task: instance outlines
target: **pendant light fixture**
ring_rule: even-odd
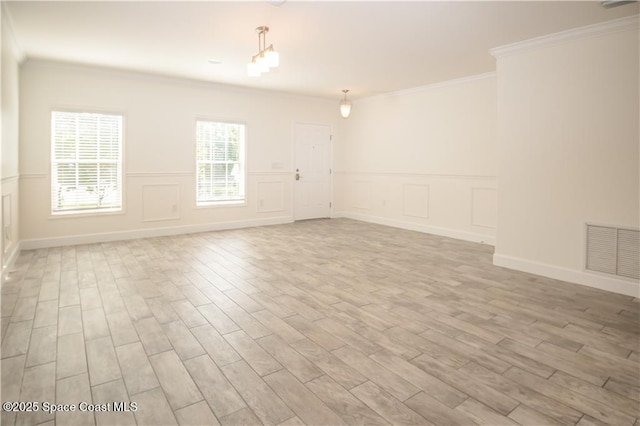
[[[347,89],[343,89],[342,91],[344,94],[344,98],[340,103],[340,112],[342,117],[346,119],[350,116],[351,108],[351,104],[347,99],[347,93],[350,91]]]
[[[274,49],[272,44],[266,47],[266,34],[269,30],[269,27],[265,26],[260,26],[255,29],[258,34],[258,53],[252,57],[251,61],[247,65],[247,74],[251,77],[257,77],[264,73],[269,72],[271,68],[275,68],[279,66],[279,53]]]

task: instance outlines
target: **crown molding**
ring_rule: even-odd
[[[496,59],[518,53],[541,47],[583,38],[587,37],[604,35],[632,29],[638,29],[640,21],[638,15],[633,15],[627,17],[572,29],[542,36],[498,47],[490,49],[489,53]]]
[[[0,2],[2,25],[3,28],[6,27],[6,33],[8,36],[10,44],[13,50],[17,60],[18,64],[20,64],[25,61],[26,57],[24,50],[20,45],[15,35],[14,28],[13,19],[11,14],[5,1]]]
[[[357,104],[375,100],[378,100],[387,98],[424,92],[444,87],[467,83],[479,80],[494,78],[496,77],[496,71],[491,71],[485,73],[467,76],[449,80],[434,83],[422,86],[406,89],[365,97],[352,101],[353,104]]]

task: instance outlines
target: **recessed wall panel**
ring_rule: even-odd
[[[358,209],[367,210],[371,210],[371,188],[372,184],[371,181],[360,181],[356,180],[353,184],[352,196],[351,197],[352,203],[352,207]]]
[[[257,200],[258,198],[257,212],[262,213],[284,211],[284,183],[280,181],[265,181],[257,183]]]
[[[403,199],[403,215],[406,216],[422,218],[427,219],[429,216],[429,186],[425,184],[404,184],[402,193]]]
[[[473,226],[477,226],[496,229],[497,217],[497,191],[492,188],[472,188],[471,207],[471,222]]]
[[[179,184],[147,184],[142,186],[142,220],[145,222],[171,220],[176,220],[180,219],[180,215],[181,197]]]
[[[11,194],[2,196],[2,231],[3,247],[5,251],[8,251],[12,241],[12,211]]]

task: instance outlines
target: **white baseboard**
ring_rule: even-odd
[[[497,254],[493,254],[493,263],[494,265],[564,281],[587,286],[625,295],[636,297],[640,297],[640,283],[586,272],[547,264],[519,258]]]
[[[447,228],[425,225],[368,215],[350,212],[339,212],[331,216],[335,218],[343,217],[373,223],[414,231],[452,238],[467,241],[485,244],[495,246],[495,237]]]
[[[160,228],[140,229],[124,231],[80,235],[24,240],[21,243],[21,249],[26,250],[73,245],[98,243],[142,238],[146,238],[205,232],[261,226],[284,224],[293,222],[293,218],[289,216],[271,218],[221,222],[213,223]]]

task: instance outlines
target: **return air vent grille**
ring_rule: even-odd
[[[604,226],[587,224],[586,259],[586,269],[634,279],[640,279],[640,232],[637,230]]]

